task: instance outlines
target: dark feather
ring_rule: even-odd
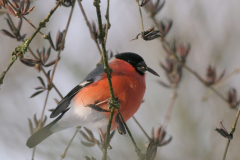
[[[72,99],[83,87],[79,85],[78,85],[73,89],[60,101],[58,105],[51,114],[50,117],[51,118],[53,118],[57,116],[61,113],[67,108],[70,103]]]
[[[50,117],[51,118],[53,118],[57,116],[65,110],[69,105],[73,97],[83,88],[92,83],[94,82],[92,80],[88,80],[87,82],[86,80],[84,84],[82,81],[82,83],[78,85],[74,88],[60,101],[58,105],[51,114]]]
[[[109,111],[101,108],[97,106],[92,104],[88,104],[87,107],[89,107],[93,109],[94,110],[101,112],[109,112]]]
[[[91,72],[88,75],[83,81],[83,82],[78,85],[74,88],[60,101],[58,105],[52,113],[51,112],[50,118],[53,118],[57,116],[65,110],[69,105],[73,97],[82,89],[88,85],[92,83],[97,81],[100,75],[101,76],[104,72],[104,66],[105,65],[101,64],[97,67]]]

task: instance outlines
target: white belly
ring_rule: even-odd
[[[77,106],[72,106],[74,105],[73,102],[71,102],[70,107],[71,107],[57,123],[52,126],[50,130],[53,132],[57,132],[65,129],[79,126],[86,127],[89,129],[98,131],[97,130],[101,129],[102,131],[106,131],[107,126],[108,122],[108,117],[104,114],[102,112],[96,111],[89,107]]]

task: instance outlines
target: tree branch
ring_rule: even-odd
[[[100,54],[101,56],[101,50],[97,40],[93,33],[90,22],[89,21],[87,17],[81,2],[83,0],[78,0],[78,3],[80,8],[85,20],[89,30],[91,37],[94,41],[97,47]]]
[[[77,128],[73,136],[70,141],[63,154],[61,154],[61,160],[63,160],[65,157],[68,150],[70,146],[78,131],[81,127],[77,127]]]
[[[1,74],[0,79],[0,86],[3,82],[3,80],[6,74],[10,68],[17,59],[17,57],[22,57],[25,53],[28,47],[33,39],[41,28],[45,27],[46,24],[49,20],[52,15],[60,5],[61,4],[63,0],[59,1],[58,1],[51,11],[49,13],[44,19],[44,20],[39,23],[39,26],[35,31],[30,38],[25,40],[25,42],[21,45],[15,48],[15,50],[13,52],[12,56],[11,61],[6,70]]]

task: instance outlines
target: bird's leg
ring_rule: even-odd
[[[98,102],[94,104],[89,104],[85,106],[88,107],[89,107],[97,111],[102,112],[109,112],[109,111],[99,107],[97,106],[100,105],[109,101],[109,99],[106,99],[106,100],[99,102]]]
[[[95,105],[97,106],[109,101],[110,98],[109,98],[105,100],[97,103]]]

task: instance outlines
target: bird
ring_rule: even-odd
[[[90,72],[82,82],[75,87],[59,102],[57,107],[51,112],[50,118],[57,118],[50,123],[36,132],[28,139],[26,144],[29,148],[33,148],[54,133],[60,131],[73,127],[82,126],[92,130],[100,131],[106,135],[110,112],[108,108],[110,97],[107,75],[104,71],[104,64],[99,64],[94,70]],[[125,52],[123,53],[118,53],[108,61],[109,66],[112,70],[111,79],[114,94],[120,104],[119,110],[122,115],[124,120],[126,121],[134,115],[141,105],[146,88],[145,77],[146,70],[156,76],[159,76],[154,70],[147,66],[143,58],[138,54],[130,52]],[[112,120],[111,131],[117,128],[117,122]],[[113,116],[117,119],[117,111],[115,111]]]

